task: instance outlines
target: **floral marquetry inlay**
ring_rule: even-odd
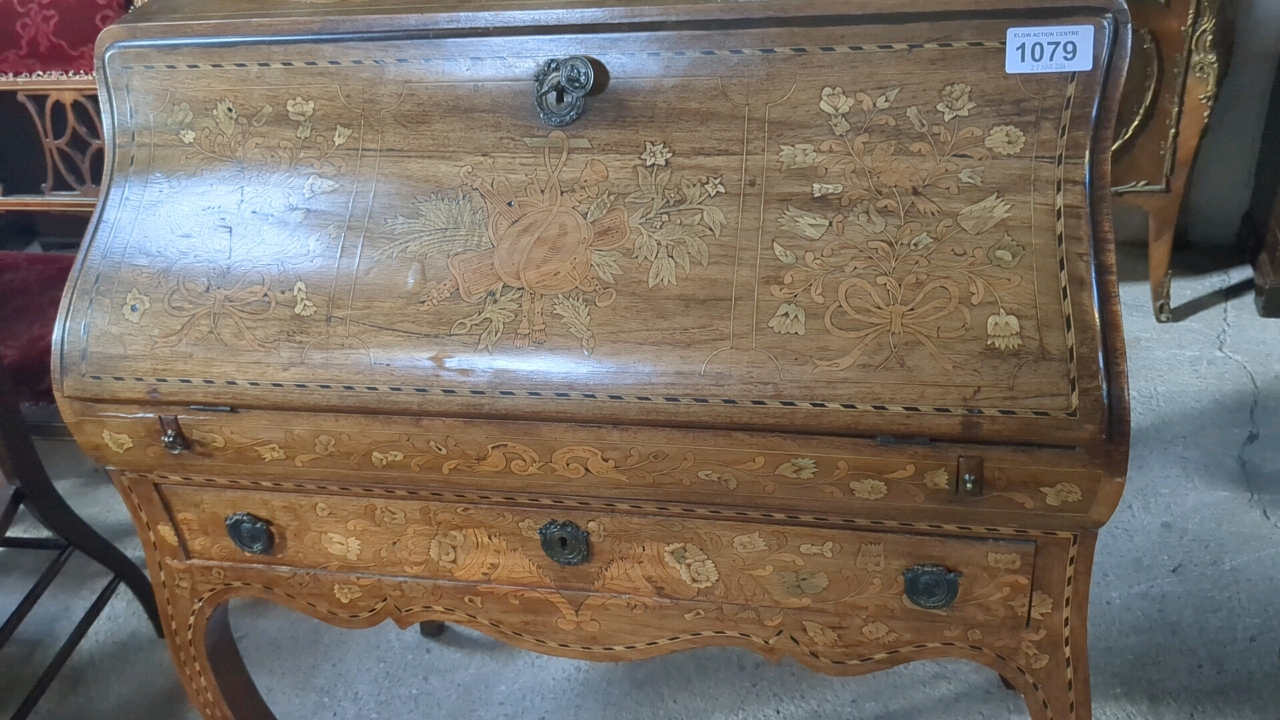
[[[956,437],[960,419],[977,413],[994,419],[985,435],[1034,417],[1068,434],[1085,435],[1098,423],[1096,403],[1083,423],[1078,388],[1096,386],[1095,353],[1074,351],[1077,338],[1095,342],[1096,312],[1068,321],[1093,295],[1064,303],[1064,284],[1083,282],[1090,261],[1083,193],[1088,124],[1071,128],[1077,80],[1063,73],[1014,78],[939,61],[951,48],[881,49],[807,44],[785,52],[785,73],[765,78],[750,68],[768,53],[721,51],[645,59],[605,37],[594,58],[621,76],[584,122],[556,129],[510,110],[528,99],[528,81],[511,76],[505,48],[473,57],[467,72],[447,63],[392,63],[405,74],[382,74],[354,59],[324,66],[324,82],[306,85],[284,60],[254,64],[255,83],[171,84],[151,86],[130,98],[129,130],[116,136],[122,179],[111,211],[134,220],[112,224],[93,247],[111,280],[78,291],[70,323],[89,323],[64,356],[83,364],[71,384],[119,383],[120,396],[153,382],[163,398],[197,405],[213,389],[246,408],[258,386],[323,403],[348,385],[361,391],[342,395],[367,411],[387,403],[406,410],[419,395],[445,399],[451,413],[538,415],[540,398],[582,401],[584,421],[613,423],[636,411],[655,420],[679,404],[711,404],[723,422],[870,436],[878,413],[912,414]],[[838,489],[872,502],[879,491],[851,476]],[[904,63],[893,71],[848,64],[858,54]],[[169,63],[128,62],[129,72],[169,72]],[[463,122],[423,123],[441,107]],[[636,62],[663,65],[657,85]],[[957,49],[992,58],[999,47]],[[714,470],[725,488],[743,481]],[[674,108],[690,122],[665,122]],[[1074,366],[1088,358],[1087,379]]]
[[[1021,155],[1028,141],[1024,129],[1011,125],[974,125],[982,111],[981,91],[962,82],[943,86],[935,107],[900,106],[901,87],[846,93],[843,87],[825,87],[817,101],[817,117],[826,119],[828,139],[778,147],[777,164],[783,172],[807,171],[813,174],[813,209],[790,205],[777,220],[781,236],[771,244],[776,259],[790,267],[770,292],[781,301],[768,325],[779,334],[805,334],[810,317],[824,332],[847,341],[841,357],[814,357],[814,371],[840,371],[858,365],[874,370],[902,361],[901,354],[909,344],[917,344],[943,372],[968,371],[964,360],[947,347],[968,335],[975,321],[986,328],[987,345],[1001,352],[1017,352],[1023,344],[1018,313],[1023,311],[1011,292],[1023,282],[1017,268],[1027,248],[1001,228],[1013,214],[1013,201],[999,190],[983,190],[988,163],[994,158]]]
[[[1094,27],[1093,71],[1005,74],[1006,0],[974,0],[945,12],[884,13],[834,1],[575,6],[567,14],[529,0],[494,3],[485,13],[511,31],[423,39],[413,28],[444,27],[465,3],[417,6],[399,35],[361,0],[338,1],[356,34],[332,43],[334,19],[295,1],[287,19],[248,0],[205,0],[236,6],[152,10],[104,34],[104,117],[112,167],[55,332],[55,391],[73,434],[108,470],[138,526],[165,636],[197,712],[210,719],[263,709],[239,675],[225,603],[256,597],[349,629],[432,622],[473,629],[525,649],[585,660],[634,660],[697,647],[735,646],[837,675],[856,675],[920,659],[960,658],[985,664],[1024,693],[1034,720],[1079,720],[1089,714],[1084,623],[1094,542],[1123,484],[1125,392],[1105,180],[1105,149],[1123,76],[1123,7],[1039,8],[1041,20]],[[582,99],[580,117],[557,126],[545,106]],[[572,14],[625,33],[556,26]],[[550,32],[526,33],[516,14]]]
[[[674,543],[664,548],[663,555],[668,565],[676,569],[684,582],[696,589],[702,589],[712,587],[719,579],[719,573],[714,562],[710,559],[695,545],[683,543]]]
[[[1080,487],[1072,483],[1066,482],[1062,482],[1050,487],[1044,487],[1040,488],[1041,492],[1045,495],[1045,502],[1049,505],[1054,506],[1081,501],[1084,498]]]
[[[347,584],[335,584],[333,587],[333,595],[342,603],[348,603],[362,595],[362,591],[357,585]]]
[[[122,454],[134,446],[132,438],[126,434],[114,432],[104,429],[101,435],[104,442],[113,452]]]
[[[892,457],[823,454],[810,456],[781,451],[699,447],[653,443],[598,442],[496,441],[490,436],[400,432],[291,429],[288,423],[278,426],[208,424],[183,419],[183,429],[191,445],[191,454],[182,454],[210,473],[214,467],[301,468],[373,475],[433,477],[467,483],[478,480],[489,486],[564,487],[565,482],[579,481],[600,488],[655,488],[702,493],[721,499],[767,497],[781,500],[802,498],[884,506],[946,505],[954,502],[956,461],[954,456],[925,454],[908,461]],[[1063,469],[1058,472],[1071,479],[1040,487],[1044,479],[1040,470],[989,464],[982,498],[971,498],[965,503],[995,509],[1027,509],[1074,514],[1086,511],[1096,496],[1096,475]],[[154,419],[131,425],[117,422],[85,428],[102,442],[106,452],[123,453],[140,443],[147,458],[171,458],[154,431]]]
[[[144,313],[151,305],[151,298],[139,292],[137,288],[133,288],[126,297],[124,305],[122,308],[122,313],[126,320],[135,324],[140,324]]]
[[[847,460],[739,453],[729,458],[722,455],[703,457],[691,449],[679,453],[633,446],[605,449],[584,445],[559,446],[547,456],[532,447],[514,441],[474,445],[447,435],[438,439],[400,436],[393,442],[364,442],[349,433],[306,435],[289,431],[279,440],[254,439],[224,425],[216,432],[194,427],[189,434],[202,451],[215,456],[246,452],[257,462],[293,461],[295,467],[317,467],[329,463],[338,468],[368,465],[371,469],[484,477],[512,473],[519,477],[576,478],[588,477],[624,483],[667,484],[683,487],[717,486],[730,491],[778,493],[780,484],[791,490],[810,489],[828,498],[854,498],[866,501],[892,500],[923,504],[927,493],[950,494],[948,469],[916,463],[892,463],[894,469],[875,472],[854,469]],[[1012,499],[1029,503],[1022,494]]]
[[[170,523],[164,522],[166,523],[160,523],[157,527],[157,532],[165,541],[171,545],[176,546],[179,544],[179,540],[175,530]]]
[[[148,340],[141,349],[159,354],[192,355],[199,346],[277,353],[282,345],[275,323],[283,320],[281,309],[300,320],[325,312],[327,301],[310,295],[302,275],[324,260],[340,230],[334,223],[300,233],[308,218],[324,222],[329,195],[344,188],[340,179],[355,129],[334,117],[351,113],[337,98],[291,95],[249,100],[242,93],[208,96],[176,95],[154,116],[156,129],[178,145],[181,171],[156,177],[151,187],[156,235],[137,245],[151,259],[126,273],[132,286],[121,297],[121,315]]]
[[[963,572],[962,590],[954,606],[940,613],[916,609],[905,599],[901,572],[919,560],[910,539],[841,531],[838,543],[830,531],[610,515],[573,518],[591,532],[591,558],[570,575],[543,553],[536,529],[548,520],[524,511],[380,499],[367,501],[335,496],[303,504],[269,493],[213,493],[196,500],[190,488],[170,487],[164,491],[175,508],[181,533],[194,556],[225,561],[299,564],[314,556],[322,569],[438,578],[477,584],[478,598],[498,597],[520,605],[529,603],[554,609],[563,628],[596,629],[595,611],[621,602],[637,614],[671,601],[698,601],[706,614],[730,619],[746,611],[769,623],[795,625],[803,637],[831,638],[802,624],[818,611],[830,618],[821,625],[843,642],[890,642],[889,635],[905,636],[908,625],[897,622],[952,617],[976,624],[1021,626],[1029,608],[1043,612],[1043,599],[1032,599],[1030,580],[1031,543],[1005,543],[994,555],[989,542],[937,539],[929,551]],[[233,504],[271,522],[278,544],[271,556],[248,556],[233,547],[220,525]],[[340,584],[333,593],[344,604],[359,596],[359,586]],[[844,558],[842,542],[856,543],[856,558]],[[584,603],[571,597],[576,592],[598,593]],[[870,611],[881,620],[865,620]]]
[[[420,303],[428,311],[457,294],[465,304],[481,306],[474,314],[455,320],[450,335],[478,335],[476,349],[492,351],[510,323],[517,323],[513,342],[517,349],[547,343],[546,311],[557,317],[587,356],[595,350],[592,308],[607,308],[616,301],[615,278],[627,272],[645,272],[648,288],[672,287],[698,267],[707,268],[709,257],[708,241],[721,235],[726,215],[712,200],[727,192],[721,176],[673,175],[674,150],[665,142],[647,142],[634,167],[609,166],[595,157],[587,157],[575,183],[567,187],[562,180],[574,141],[562,131],[555,131],[531,144],[542,147],[542,166],[517,195],[506,177],[481,177],[470,164],[460,170],[463,187],[416,198],[414,216],[400,214],[384,223],[381,234],[388,240],[374,258],[388,260],[403,256],[415,273],[423,261],[446,258],[450,277],[429,290]]]

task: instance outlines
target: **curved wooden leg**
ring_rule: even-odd
[[[1032,720],[1088,720],[1092,718],[1087,646],[1087,613],[1090,575],[1096,538],[1094,533],[1083,533],[1066,540],[1055,539],[1038,546],[1036,571],[1045,569],[1048,576],[1040,594],[1032,599],[1031,623],[1023,633],[1018,657],[1026,674],[1005,676],[1025,698]]]
[[[160,619],[150,581],[142,570],[118,548],[96,531],[69,506],[53,484],[38,454],[18,407],[10,398],[15,397],[8,375],[0,367],[0,471],[7,477],[14,479],[23,492],[23,504],[45,527],[77,550],[100,564],[122,580],[141,604],[158,636],[162,634]]]
[[[1072,667],[1072,674],[1068,675],[1056,657],[1050,662],[1055,668],[1050,672],[1034,673],[1035,687],[1028,678],[1002,676],[1002,683],[1009,689],[1022,695],[1031,720],[1091,720],[1092,716],[1088,692],[1086,683],[1082,694],[1079,680],[1085,666]]]
[[[1185,93],[1186,103],[1182,110],[1177,137],[1176,160],[1169,178],[1169,193],[1149,196],[1141,204],[1149,211],[1149,277],[1154,313],[1157,321],[1163,323],[1174,320],[1170,298],[1170,277],[1169,270],[1174,238],[1190,177],[1216,91],[1216,68],[1211,74],[1198,72],[1187,78]],[[1195,32],[1198,37],[1202,28],[1198,26]]]
[[[205,720],[276,720],[259,693],[237,648],[229,621],[227,603],[234,595],[247,595],[242,586],[225,584],[224,569],[195,565],[184,561],[178,537],[168,520],[159,493],[150,483],[137,481],[112,470],[110,475],[131,513],[143,542],[165,638],[181,681],[190,701]]]
[[[1146,205],[1149,217],[1148,257],[1149,263],[1149,278],[1153,312],[1158,323],[1167,323],[1173,320],[1170,292],[1171,279],[1170,270],[1172,251],[1182,196],[1181,191],[1160,198],[1159,202],[1151,202]]]
[[[167,604],[173,615],[174,632],[167,638],[190,700],[206,720],[276,720],[259,693],[239,653],[230,625],[226,600],[193,603],[176,593],[171,595]]]
[[[437,621],[425,621],[418,623],[419,632],[422,636],[428,638],[437,638],[441,636],[448,627],[445,623]]]

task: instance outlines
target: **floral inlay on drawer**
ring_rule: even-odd
[[[725,617],[749,607],[763,617],[780,618],[789,609],[806,608],[844,615],[859,612],[924,621],[1021,626],[1026,623],[1035,545],[1028,541],[939,538],[621,515],[593,516],[579,512],[527,511],[420,502],[162,486],[162,494],[172,510],[179,536],[191,557],[237,563],[267,563],[355,572],[409,575],[484,585],[484,593],[518,601],[549,602],[563,615],[565,628],[579,623],[591,631],[590,607],[619,602],[640,612],[671,600],[713,602]],[[959,594],[942,610],[920,609],[904,595],[904,571],[927,560],[957,571]],[[567,568],[548,558],[538,530],[553,520],[574,520],[588,535],[588,560]],[[272,547],[261,554],[247,552],[229,537],[226,518],[245,512],[270,527]],[[574,607],[563,598],[562,591],[595,592],[585,607]]]

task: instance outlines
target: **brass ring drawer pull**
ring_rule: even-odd
[[[566,58],[547,60],[535,74],[535,104],[544,123],[556,127],[568,126],[580,117],[585,107],[585,96],[592,88],[595,78],[594,71],[589,61],[582,56],[571,56]]]
[[[949,571],[941,566],[927,563],[913,566],[903,572],[905,594],[908,600],[918,607],[928,610],[941,610],[950,606],[958,598],[961,573]]]
[[[225,522],[228,535],[235,546],[239,549],[250,554],[261,555],[269,553],[274,545],[274,538],[269,523],[249,513],[239,512],[226,517]]]
[[[563,521],[551,520],[543,525],[538,531],[544,553],[552,560],[561,565],[569,566],[582,564],[590,558],[590,542],[588,533],[571,521]]]
[[[171,454],[178,454],[189,448],[187,440],[177,431],[173,429],[166,429],[162,435],[161,439],[161,443],[164,449]]]

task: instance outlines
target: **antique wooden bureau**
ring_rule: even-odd
[[[1024,695],[1033,719],[1090,717],[1085,614],[1096,532],[1119,502],[1128,459],[1127,389],[1109,217],[1109,151],[1131,31],[1125,6],[1108,0],[835,1],[431,1],[152,0],[100,38],[99,72],[111,161],[104,196],[64,299],[52,362],[62,410],[79,442],[107,467],[137,522],[181,681],[205,718],[270,717],[235,650],[224,607],[232,597],[262,597],[339,626],[457,622],[534,651],[593,660],[626,660],[708,645],[733,645],[847,676],[924,658],[962,657],[990,667]],[[1082,71],[1006,74],[1009,28],[1084,27],[1094,32]]]

